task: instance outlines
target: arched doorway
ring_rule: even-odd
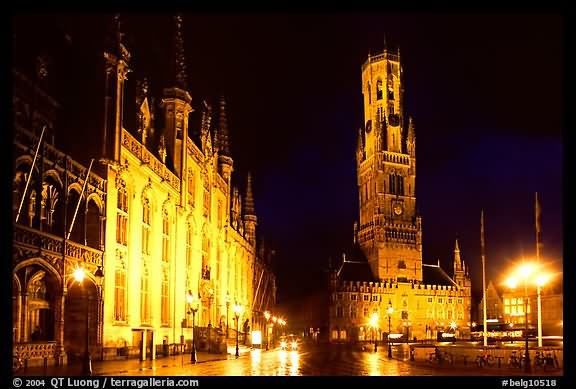
[[[28,325],[27,323],[29,341],[34,342],[55,341],[55,314],[56,290],[55,279],[47,272],[43,270],[36,270],[30,278],[27,288],[28,296]]]
[[[68,288],[68,292],[66,298],[64,318],[64,348],[67,354],[69,363],[81,362],[86,349],[87,336],[91,355],[96,351],[97,341],[98,319],[97,314],[98,309],[97,290],[95,285],[90,280],[86,279],[81,283],[75,282]]]

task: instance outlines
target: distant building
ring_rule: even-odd
[[[563,302],[562,279],[551,279],[551,284],[541,288],[541,302],[542,332],[544,336],[549,335],[559,336],[563,334]],[[512,323],[514,327],[524,328],[525,324],[525,314],[526,310],[525,291],[523,286],[519,285],[516,289],[505,288],[502,295],[503,305],[503,319],[505,323]],[[531,333],[535,333],[538,321],[537,288],[531,284],[526,290],[528,297],[527,309],[528,317],[528,328],[532,329]]]
[[[487,319],[493,322],[498,322],[502,323],[504,319],[504,307],[500,292],[498,290],[492,281],[489,281],[488,285],[486,289],[486,297]],[[483,322],[484,315],[483,314],[483,296],[478,307],[478,321],[477,325],[481,326]]]
[[[390,317],[390,332],[411,338],[435,338],[445,332],[459,337],[468,336],[470,329],[471,295],[471,281],[461,257],[457,241],[454,250],[453,271],[450,277],[439,265],[427,265],[422,262],[422,223],[416,207],[416,137],[412,119],[404,120],[403,93],[403,77],[399,51],[385,49],[383,53],[369,57],[362,67],[362,90],[364,97],[365,124],[359,131],[356,151],[360,223],[355,229],[356,252],[343,261],[341,268],[332,270],[330,285],[330,340],[335,341],[358,341],[381,337],[388,329],[388,309],[392,310]],[[377,315],[377,328],[372,328],[369,323],[373,315]]]

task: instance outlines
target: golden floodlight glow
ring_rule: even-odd
[[[547,274],[541,274],[536,277],[536,282],[537,286],[541,287],[545,285],[549,278]]]
[[[524,279],[527,279],[535,270],[536,266],[532,263],[523,263],[523,264],[519,266],[518,271],[519,275]]]
[[[379,318],[377,313],[373,313],[373,314],[370,320],[370,325],[373,327],[377,327],[377,325]]]
[[[189,290],[186,296],[186,297],[188,304],[192,304],[193,300],[193,296],[191,292]]]
[[[234,311],[238,317],[242,312],[243,310],[243,306],[240,304],[235,304],[234,307]]]
[[[85,276],[85,273],[83,268],[76,268],[74,272],[74,277],[77,282],[81,283],[83,280]]]
[[[261,331],[260,331],[254,330],[256,331],[252,331],[252,344],[259,345],[261,345],[262,341]]]
[[[450,325],[450,326],[454,331],[457,327],[457,323],[454,321],[452,321]]]
[[[271,316],[269,311],[265,311],[264,314],[265,317],[267,321],[270,319],[270,315]]]
[[[515,289],[518,283],[518,280],[516,278],[512,277],[511,277],[507,279],[506,284],[509,288],[514,289]]]
[[[392,314],[394,310],[392,306],[391,305],[387,308],[387,312],[390,316]]]

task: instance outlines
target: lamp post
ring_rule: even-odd
[[[275,331],[277,331],[275,325],[277,324],[278,318],[275,316],[273,316],[272,319],[273,323],[272,326],[273,344],[274,345],[276,341],[276,336]]]
[[[391,326],[391,317],[393,313],[394,310],[390,302],[389,301],[389,305],[387,309],[388,319],[388,337],[387,341],[388,345],[388,357],[391,358],[392,358],[392,353],[391,344],[390,340],[391,340],[390,336]]]
[[[229,333],[229,313],[230,297],[228,291],[227,291],[225,299],[226,305],[226,340],[228,339]]]
[[[269,350],[269,336],[268,331],[270,318],[271,316],[269,311],[265,311],[264,314],[266,321],[266,329],[265,333],[266,339],[266,350]]]
[[[541,348],[542,346],[542,328],[541,305],[541,287],[545,284],[547,280],[547,276],[545,275],[541,275],[536,278],[537,291],[537,297],[538,319],[538,347]]]
[[[211,321],[211,305],[213,297],[213,290],[211,287],[208,291],[208,352],[211,352],[211,332],[212,328]]]
[[[82,370],[82,374],[86,376],[91,376],[92,372],[91,357],[89,347],[89,330],[90,296],[88,288],[83,282],[86,275],[83,268],[79,268],[75,270],[74,275],[76,281],[83,286],[84,291],[86,295],[86,327],[85,346],[85,350],[83,359]],[[97,281],[99,282],[103,276],[103,273],[100,265],[94,275]]]
[[[378,324],[379,317],[377,313],[375,311],[372,316],[370,322],[370,324],[372,328],[373,334],[376,334],[374,337],[374,352],[377,352],[377,347],[378,335],[377,337],[376,331]]]
[[[518,268],[517,273],[518,273],[517,277],[521,278],[522,278],[524,286],[524,303],[525,325],[525,372],[529,373],[531,368],[530,365],[529,344],[528,323],[528,278],[534,270],[534,266],[528,263],[524,263]],[[512,277],[508,279],[508,286],[513,289],[517,286],[517,279],[516,277]]]
[[[189,308],[188,309],[188,314],[192,314],[193,319],[192,326],[192,344],[191,359],[191,363],[195,364],[197,361],[196,355],[195,340],[195,315],[198,309],[198,301],[200,298],[200,294],[198,294],[198,298],[199,299],[195,300],[191,291],[189,290],[186,296]]]
[[[243,309],[242,305],[235,303],[234,306],[234,310],[236,321],[236,352],[235,357],[238,358],[239,356],[239,339],[238,335],[239,327],[239,317]]]

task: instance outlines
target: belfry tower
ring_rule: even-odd
[[[362,67],[362,87],[365,125],[359,130],[356,156],[357,160],[357,181],[359,193],[359,210],[360,224],[357,234],[357,241],[368,260],[374,276],[380,280],[409,281],[422,282],[422,232],[421,219],[416,210],[415,180],[416,174],[415,134],[412,119],[404,120],[403,109],[403,78],[399,50],[392,50],[385,48],[382,53],[368,58]]]

